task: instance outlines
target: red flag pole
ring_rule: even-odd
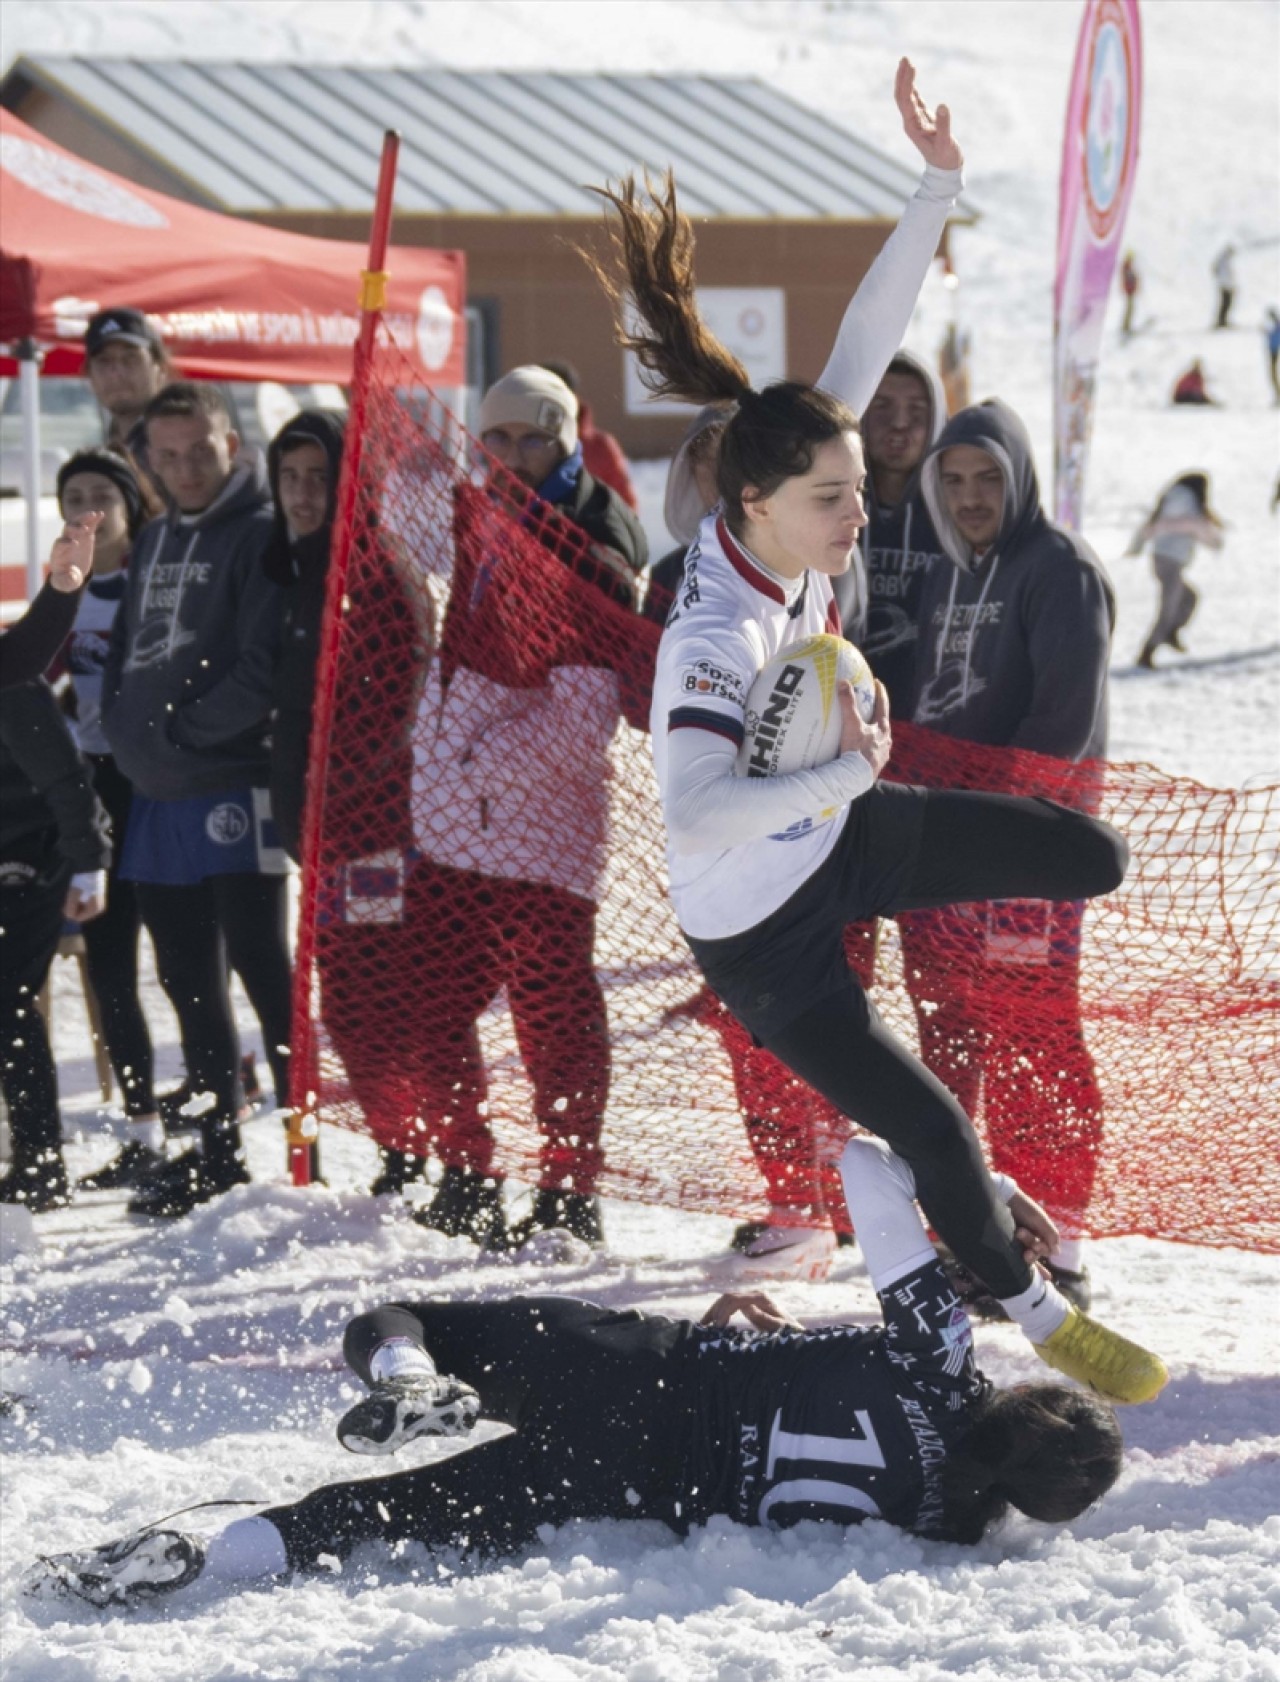
[[[302,850],[302,883],[293,987],[288,1168],[293,1185],[308,1185],[311,1180],[312,1146],[318,1134],[318,1070],[312,1014],[315,932],[320,880],[317,856],[322,829],[327,749],[330,736],[345,591],[353,546],[369,392],[377,330],[386,302],[386,254],[389,242],[400,135],[390,130],[385,132],[369,243],[368,268],[362,272],[359,299],[361,318],[354,354],[352,385],[317,667]]]

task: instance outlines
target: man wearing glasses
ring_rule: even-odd
[[[529,365],[515,369],[490,388],[482,401],[480,474],[454,491],[449,602],[424,686],[413,744],[414,863],[405,886],[405,923],[413,954],[412,970],[430,990],[416,1015],[415,1046],[425,1072],[420,1094],[426,1138],[445,1166],[432,1201],[416,1218],[437,1232],[470,1238],[488,1250],[515,1249],[536,1233],[558,1231],[595,1246],[604,1240],[595,1188],[604,1159],[600,1141],[611,1074],[606,1004],[594,966],[595,916],[603,890],[612,768],[609,749],[623,710],[632,715],[627,674],[636,657],[636,581],[648,558],[643,529],[623,500],[583,468],[576,397],[551,370]],[[505,987],[539,1134],[532,1211],[508,1227],[477,1024],[491,1001]]]
[[[647,542],[639,520],[619,495],[586,471],[578,430],[578,398],[558,376],[543,366],[518,367],[490,386],[483,399],[480,414],[481,441],[488,456],[488,484],[521,509],[533,491],[551,527],[566,520],[590,537],[599,570],[594,581],[610,580],[609,594],[634,605],[637,578],[647,563]]]

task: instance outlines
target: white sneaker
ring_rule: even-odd
[[[717,1272],[722,1278],[743,1282],[759,1280],[795,1280],[819,1282],[827,1277],[837,1248],[836,1235],[828,1228],[818,1229],[769,1225],[742,1250],[731,1255],[718,1265]]]
[[[173,1530],[149,1530],[97,1548],[42,1557],[23,1575],[22,1592],[34,1599],[76,1599],[100,1609],[116,1606],[127,1609],[188,1585],[200,1575],[205,1561],[205,1547],[199,1539]]]

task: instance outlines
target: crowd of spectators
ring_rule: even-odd
[[[259,452],[243,444],[219,387],[179,379],[154,326],[134,308],[95,315],[86,334],[86,377],[104,414],[104,441],[64,462],[56,485],[64,524],[45,589],[0,642],[4,694],[0,709],[3,1082],[13,1153],[0,1197],[41,1212],[71,1196],[60,1140],[56,1071],[37,1001],[64,932],[79,929],[124,1117],[121,1151],[82,1185],[127,1190],[135,1213],[174,1218],[248,1180],[240,1129],[258,1097],[254,1059],[243,1057],[229,987],[237,974],[259,1021],[277,1107],[288,1105],[291,995],[287,870],[301,858],[316,675],[345,426],[341,412],[303,409]],[[519,677],[495,658],[509,575],[492,565],[496,518],[590,583],[590,598],[661,623],[679,596],[702,516],[713,507],[723,404],[697,414],[670,468],[664,515],[678,546],[651,566],[627,462],[615,439],[596,427],[571,362],[513,368],[483,395],[477,470],[452,499],[453,586],[434,623],[424,625],[391,533],[362,533],[364,588],[345,629],[349,657],[416,674],[399,698],[405,747],[329,791],[352,837],[376,810],[367,852],[398,836],[403,914],[395,927],[334,920],[317,937],[330,1029],[358,1102],[383,1147],[375,1194],[399,1194],[435,1155],[442,1169],[419,1220],[497,1251],[554,1228],[596,1245],[604,1238],[597,1192],[610,1073],[608,1022],[593,949],[606,846],[606,752],[620,719],[643,714],[588,622],[532,634]],[[1106,754],[1106,683],[1115,599],[1094,554],[1044,515],[1024,427],[1003,403],[961,404],[926,361],[902,350],[859,396],[868,473],[867,522],[852,571],[835,582],[842,627],[887,687],[893,712],[958,740],[1029,749],[1071,761]],[[1082,907],[1005,905],[903,915],[905,971],[926,1062],[968,1110],[984,1097],[997,1156],[1011,1076],[1036,1049],[1012,1043],[982,1007],[983,984],[1012,933],[1042,954],[1044,982],[1074,1025],[1075,1067],[1042,1080],[1073,1090],[1069,1129],[1079,1165],[1072,1207],[1052,1209],[1070,1239],[1058,1266],[1067,1287],[1088,1299],[1080,1239],[1103,1114],[1075,1000]],[[804,1101],[789,1119],[751,1100],[778,1072],[724,1023],[745,1123],[771,1199],[771,1218],[740,1228],[734,1246],[768,1275],[795,1245],[797,1217],[836,1243],[813,1190],[802,1216],[787,1204]],[[478,1022],[505,987],[542,1145],[532,1214],[510,1224],[495,1156]],[[1196,541],[1221,544],[1202,475],[1182,476],[1134,541],[1154,543],[1163,606],[1138,664],[1177,640],[1196,600],[1182,576]],[[436,965],[448,1005],[390,1057],[377,1026],[407,938]],[[578,756],[567,818],[564,785],[521,788],[519,842],[496,823],[522,731],[551,721]],[[160,1094],[139,982],[139,936],[145,927],[179,1028],[186,1079]],[[363,692],[349,679],[331,728],[360,741]],[[973,986],[947,994],[933,956],[965,950]],[[877,931],[857,925],[846,936],[851,960],[870,982]],[[1131,255],[1123,273],[1128,335],[1138,280]],[[467,761],[470,807],[441,767]],[[411,740],[415,708],[436,719],[429,744]],[[1018,1178],[1035,1193],[1035,1165],[1019,1159]]]

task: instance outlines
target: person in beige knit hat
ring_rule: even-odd
[[[529,365],[515,368],[495,382],[484,395],[480,411],[480,439],[488,453],[530,488],[537,490],[546,478],[578,451],[578,398],[561,379],[545,366]]]

